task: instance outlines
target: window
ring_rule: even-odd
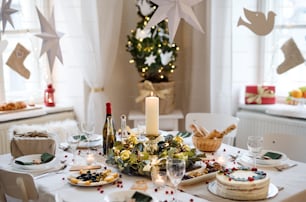
[[[35,99],[35,101],[41,101],[49,72],[47,64],[46,56],[44,55],[40,58],[41,39],[35,36],[35,34],[40,33],[40,26],[38,16],[36,10],[36,5],[44,14],[47,9],[48,1],[42,0],[13,0],[10,7],[19,11],[11,15],[14,27],[14,29],[9,22],[7,22],[5,32],[1,34],[1,40],[5,40],[9,43],[2,55],[2,66],[3,74],[1,74],[0,83],[0,102],[22,100],[27,101],[31,97]],[[30,52],[24,61],[24,65],[30,72],[30,78],[28,79],[21,76],[7,65],[5,64],[18,43],[22,44]]]
[[[276,94],[279,96],[288,96],[288,92],[299,87],[306,85],[306,68],[305,63],[297,66],[282,74],[277,74],[276,70],[279,65],[285,60],[281,47],[288,39],[293,38],[293,39],[301,52],[304,58],[306,58],[306,1],[294,0],[284,0],[280,1],[271,0],[267,1],[263,1],[266,8],[266,12],[271,10],[276,13],[274,30],[268,35],[264,37],[265,51],[264,69],[263,74],[264,82],[270,83],[276,86]]]

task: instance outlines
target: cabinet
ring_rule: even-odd
[[[183,114],[181,110],[176,109],[171,113],[167,114],[159,115],[159,128],[160,130],[171,131],[178,131],[179,127],[179,119],[183,119],[184,118]],[[129,120],[133,121],[133,127],[135,128],[139,125],[145,125],[145,115],[143,112],[136,110],[131,110],[128,115],[128,120]]]

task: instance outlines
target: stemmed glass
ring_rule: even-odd
[[[73,157],[72,159],[73,163],[73,165],[76,161],[76,151],[78,146],[81,139],[81,138],[80,134],[71,134],[67,136],[67,141],[72,151]]]
[[[253,159],[253,167],[256,168],[256,159],[257,157],[260,153],[262,149],[263,145],[263,137],[261,136],[248,136],[247,143],[248,150],[251,152]]]
[[[82,132],[83,136],[84,134],[86,139],[88,151],[86,152],[89,153],[89,149],[90,139],[91,135],[94,133],[95,127],[94,123],[90,122],[84,122],[80,123],[80,128]]]
[[[175,189],[174,191],[176,192],[177,188],[183,177],[185,173],[186,169],[186,164],[184,159],[170,158],[168,158],[166,162],[166,166],[167,174],[169,178]],[[179,201],[174,198],[173,201]]]

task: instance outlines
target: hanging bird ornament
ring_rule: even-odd
[[[269,11],[268,14],[267,19],[264,13],[256,11],[251,11],[245,8],[244,7],[244,12],[245,16],[249,22],[249,23],[245,21],[240,17],[237,25],[238,26],[242,25],[245,26],[255,33],[255,34],[263,36],[268,34],[273,30],[274,26],[275,18],[276,14],[272,11]]]

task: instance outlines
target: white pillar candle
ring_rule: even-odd
[[[150,96],[145,98],[145,103],[146,127],[146,134],[151,135],[156,135],[158,134],[159,126],[159,98],[154,96]]]

